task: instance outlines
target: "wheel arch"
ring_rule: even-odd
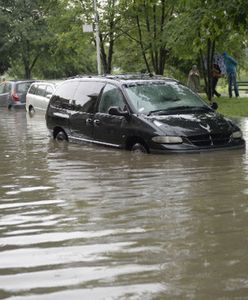
[[[29,104],[28,107],[28,112],[30,113],[35,112],[35,110],[32,104]]]
[[[150,150],[148,145],[143,138],[136,136],[131,136],[133,137],[128,137],[126,141],[125,148],[125,149],[130,151],[133,148],[131,147],[137,143],[139,143],[143,145],[146,149],[149,154],[150,152]]]
[[[68,140],[68,136],[66,132],[62,127],[58,126],[56,126],[55,128],[54,126],[53,133],[53,139],[56,139],[56,135],[57,136],[59,132],[63,132],[65,134],[67,142]]]

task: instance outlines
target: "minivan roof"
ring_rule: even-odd
[[[36,80],[32,79],[23,80],[19,79],[20,80],[16,79],[12,79],[14,80],[6,80],[0,83],[6,83],[7,82],[14,83],[18,83],[21,82],[19,83],[26,82],[33,82]]]
[[[54,85],[62,83],[64,80],[60,80],[62,79],[58,80],[36,80],[36,81],[32,83],[32,85],[42,83],[46,84],[50,83],[51,84],[56,84]]]

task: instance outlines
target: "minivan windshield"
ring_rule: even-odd
[[[194,93],[188,88],[182,85],[177,82],[171,82],[159,81],[157,82],[138,82],[127,84],[125,84],[125,89],[130,100],[132,104],[139,114],[140,113],[149,115],[154,114],[159,114],[184,113],[201,110],[205,110],[207,111],[211,110],[207,105],[198,95]]]

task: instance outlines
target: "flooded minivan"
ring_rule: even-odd
[[[218,113],[196,94],[176,80],[157,76],[125,76],[109,76],[81,77],[65,80],[57,89],[51,98],[46,113],[46,121],[49,132],[54,139],[76,142],[88,142],[101,145],[119,148],[137,152],[154,153],[193,152],[227,149],[240,149],[246,147],[240,128],[231,121]]]
[[[39,81],[32,83],[27,93],[26,98],[26,111],[32,114],[38,111],[43,112],[45,113],[50,99],[56,88],[60,83],[62,81],[56,80],[50,80],[48,81]]]

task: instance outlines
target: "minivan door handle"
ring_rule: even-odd
[[[94,121],[94,125],[99,126],[100,124],[100,120],[99,119],[95,119]]]
[[[86,125],[93,125],[93,119],[89,118],[87,118],[86,121]]]

